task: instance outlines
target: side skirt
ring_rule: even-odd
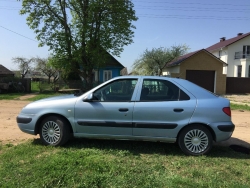
[[[106,139],[123,140],[136,140],[153,141],[157,141],[169,143],[174,143],[176,142],[176,138],[157,137],[152,137],[138,136],[120,135],[107,135],[93,134],[77,133],[73,133],[74,137],[83,138],[89,138],[102,139]]]

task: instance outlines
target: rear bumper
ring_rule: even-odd
[[[235,128],[235,125],[233,124],[229,125],[219,125],[217,126],[220,131],[227,132],[233,132]]]
[[[235,125],[230,121],[226,122],[218,122],[210,124],[209,125],[213,130],[215,134],[215,142],[218,142],[228,140],[232,135],[235,128]]]

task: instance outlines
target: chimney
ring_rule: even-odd
[[[238,33],[237,36],[239,36],[243,35],[243,33]]]
[[[222,37],[221,39],[220,37],[220,42],[225,41],[226,37]]]

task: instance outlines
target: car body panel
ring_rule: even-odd
[[[76,132],[79,133],[93,134],[116,135],[127,135],[132,136],[132,116],[133,112],[134,102],[122,102],[118,105],[113,102],[89,102],[77,101],[75,108],[75,118]],[[119,111],[119,109],[128,109],[128,111]]]

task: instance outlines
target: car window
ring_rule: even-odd
[[[144,79],[141,92],[140,101],[172,101],[185,100],[189,100],[190,98],[189,96],[178,87],[174,84],[166,80],[146,79]]]
[[[137,82],[137,79],[124,79],[120,80],[117,80],[108,84],[101,88],[97,90],[93,93],[95,99],[99,101],[110,102],[122,102],[131,101],[132,96]]]

